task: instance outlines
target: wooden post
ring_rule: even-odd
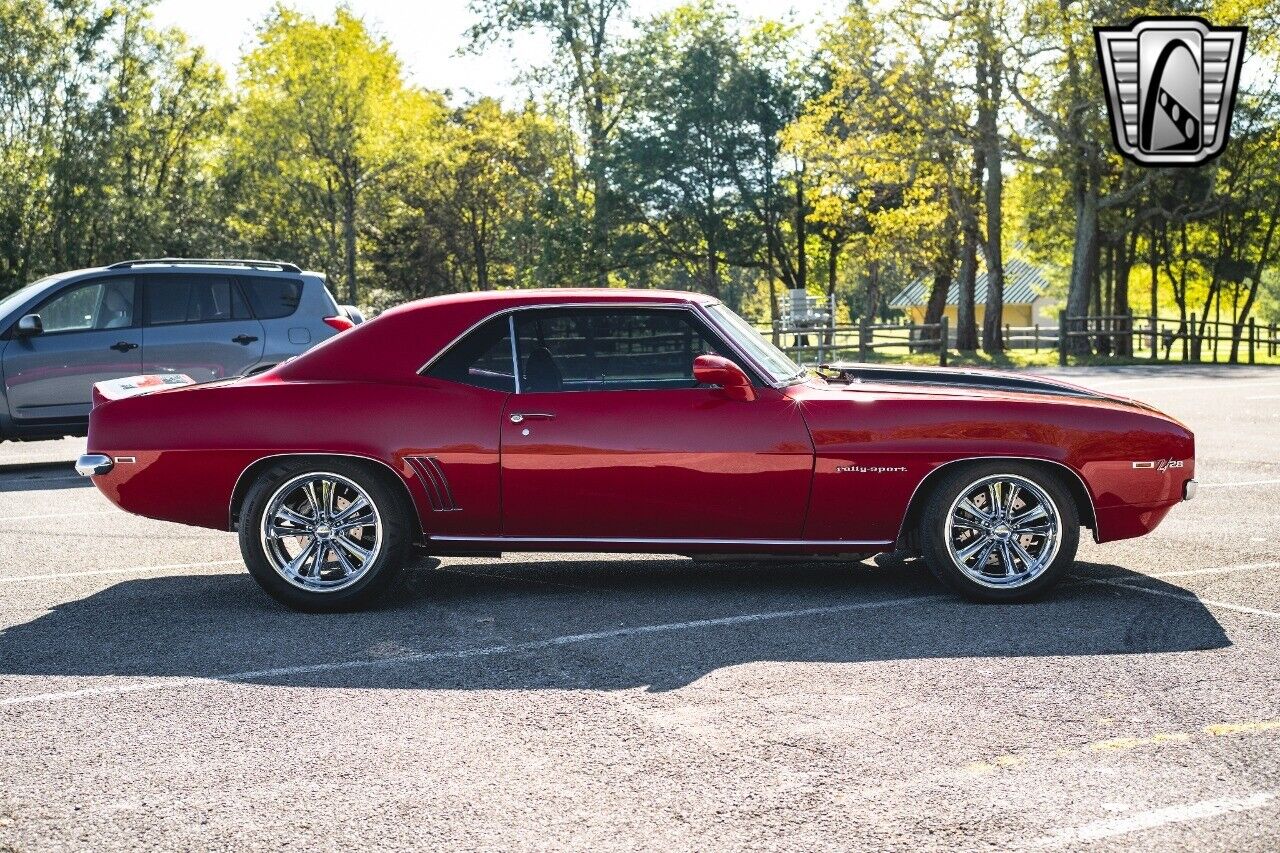
[[[870,332],[868,328],[868,321],[865,315],[859,320],[859,359],[862,363],[867,361],[868,348],[867,345]]]
[[[941,318],[939,332],[939,366],[943,367],[947,366],[949,340],[949,324],[948,317],[944,314]]]
[[[1038,354],[1040,339],[1040,327],[1037,322],[1034,326],[1033,343],[1034,351]]]
[[[1065,310],[1059,310],[1059,366],[1066,366],[1067,362],[1068,332],[1067,329],[1067,315]]]
[[[1190,319],[1185,340],[1185,346],[1188,354],[1184,357],[1184,361],[1194,361],[1198,363],[1202,355],[1203,344],[1202,340],[1195,346],[1192,341],[1193,337],[1196,333],[1197,323],[1197,316],[1195,312],[1190,313]]]
[[[1011,341],[1011,328],[1009,323],[1004,323],[1004,344],[1006,349],[1012,349],[1013,345]]]
[[[1250,317],[1248,321],[1249,332],[1248,353],[1248,358],[1251,365],[1255,363],[1255,344],[1256,330],[1254,317]]]

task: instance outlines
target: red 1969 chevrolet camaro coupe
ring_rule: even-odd
[[[1145,405],[1045,379],[990,372],[852,366],[823,377],[803,370],[715,298],[678,292],[564,289],[475,293],[427,299],[395,309],[259,376],[156,391],[118,400],[95,394],[86,454],[76,467],[119,507],[148,517],[238,532],[247,568],[268,593],[292,607],[316,611],[358,607],[387,589],[415,549],[435,555],[494,554],[505,551],[659,552],[690,555],[867,555],[888,550],[919,554],[942,582],[973,599],[1006,601],[1044,594],[1073,562],[1082,525],[1100,542],[1145,535],[1195,489],[1193,436],[1183,425]]]

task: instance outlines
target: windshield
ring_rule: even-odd
[[[750,356],[767,374],[767,378],[774,383],[785,383],[796,379],[804,375],[805,371],[785,354],[764,337],[751,325],[721,303],[716,303],[707,306],[708,311],[715,317],[722,331],[728,335],[738,347]]]
[[[6,315],[46,286],[61,278],[62,274],[54,274],[38,280],[5,297],[0,300],[0,321],[3,321]]]

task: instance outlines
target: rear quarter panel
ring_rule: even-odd
[[[264,377],[232,384],[167,391],[100,405],[91,414],[88,452],[136,458],[134,463],[118,464],[108,474],[93,478],[101,491],[125,510],[153,518],[216,529],[228,529],[231,497],[239,477],[251,464],[272,456],[327,453],[363,457],[385,464],[403,481],[428,532],[459,535],[494,535],[498,529],[498,424],[506,394],[425,379],[403,384],[360,382],[281,382]],[[427,492],[406,456],[436,456],[465,512],[434,512]]]

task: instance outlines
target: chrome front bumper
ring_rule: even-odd
[[[114,462],[109,456],[98,454],[81,455],[75,465],[75,469],[78,474],[86,477],[106,474],[111,471],[114,466]]]
[[[1183,488],[1183,500],[1188,501],[1195,497],[1198,486],[1196,479],[1191,479],[1186,481],[1185,482]]]

